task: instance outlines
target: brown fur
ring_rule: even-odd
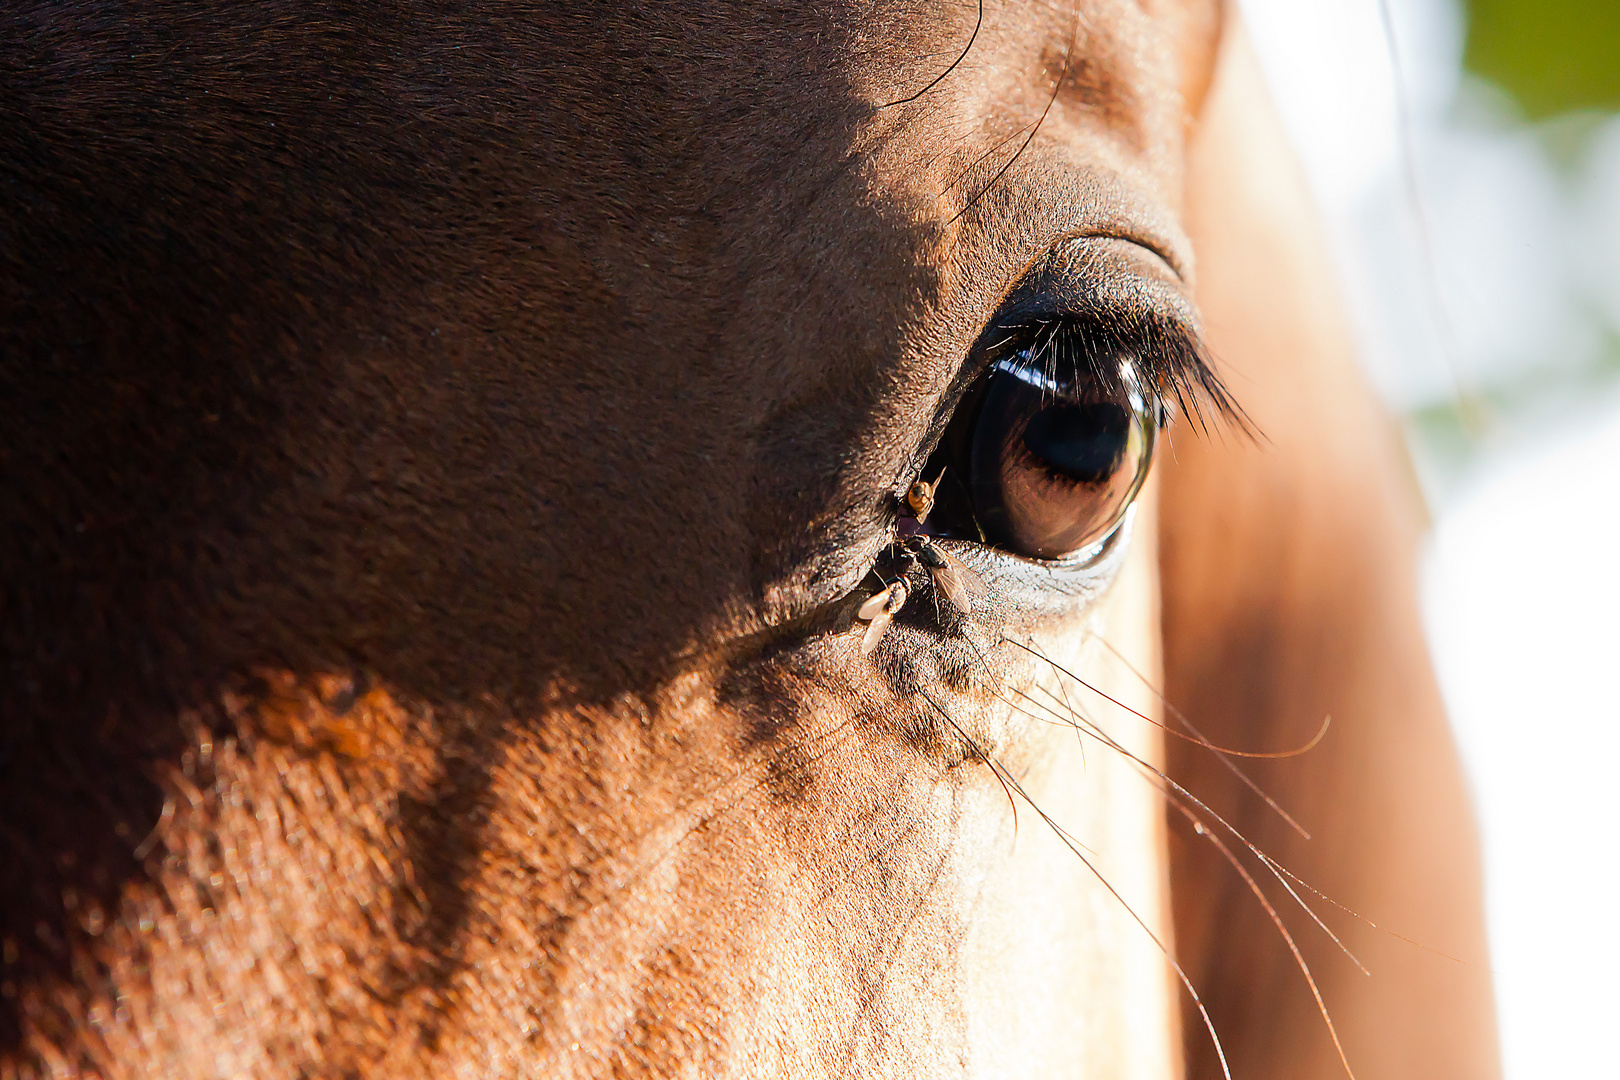
[[[976,44],[933,90],[900,106],[962,52],[977,14],[969,5],[570,5],[10,4],[0,20],[0,377],[8,414],[0,436],[0,705],[6,720],[0,760],[0,1072],[39,1075],[945,1075],[986,1066],[972,1017],[979,977],[963,951],[1002,864],[985,854],[1008,827],[996,784],[895,671],[855,665],[833,615],[887,541],[893,498],[916,474],[912,453],[952,372],[1016,277],[1062,236],[1122,237],[1154,253],[1183,290],[1219,214],[1186,147],[1218,55],[1213,4],[1085,2],[1077,9],[988,4]],[[1443,795],[1411,810],[1442,846],[1469,838],[1427,671],[1412,662],[1408,557],[1392,457],[1364,474],[1344,456],[1205,459],[1179,436],[1166,484],[1167,689],[1234,743],[1266,744],[1328,707],[1351,729],[1410,694]],[[1176,928],[1252,1076],[1285,1075],[1321,1049],[1307,1017],[1277,1035],[1249,982],[1292,978],[1261,927],[1220,943],[1198,921],[1242,899],[1180,856]],[[1021,775],[1042,777],[1045,739],[998,717],[966,668],[933,672],[966,727]],[[1392,720],[1326,762],[1341,784],[1395,782],[1379,756],[1405,736]],[[1372,883],[1411,870],[1372,826],[1333,842]],[[1341,611],[1357,641],[1405,628],[1352,663],[1307,635]],[[1467,858],[1437,894],[1478,954]],[[1482,1042],[1478,976],[1434,1054]],[[1269,387],[1289,381],[1280,350],[1231,338]],[[1345,455],[1384,445],[1371,408],[1344,418]],[[1365,1048],[1409,1005],[1350,1006]],[[1273,537],[1299,571],[1276,596],[1256,538]],[[1204,300],[1217,348],[1234,301],[1215,288]],[[1331,322],[1301,364],[1338,372]],[[1353,473],[1361,494],[1328,508],[1316,495]],[[1288,404],[1255,415],[1285,447]],[[1322,510],[1276,532],[1299,498]],[[1057,86],[1058,106],[1012,159]],[[1295,414],[1334,415],[1314,390]],[[1348,513],[1366,527],[1327,547]],[[1332,687],[1372,687],[1345,709]],[[1488,1075],[1489,1050],[1454,1075]],[[1251,507],[1230,491],[1283,492]]]

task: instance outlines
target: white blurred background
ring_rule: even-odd
[[[1463,68],[1489,49],[1467,38],[1469,13],[1461,0],[1388,0],[1389,36],[1377,0],[1242,0],[1272,90],[1329,226],[1369,374],[1405,425],[1435,523],[1424,566],[1428,633],[1483,823],[1493,964],[1507,1079],[1620,1076],[1613,1036],[1620,1020],[1620,850],[1609,819],[1620,763],[1620,118],[1569,95],[1534,97],[1535,63],[1520,96]],[[1553,81],[1566,76],[1556,42],[1540,42]],[[1510,0],[1473,1],[1474,17],[1495,16]],[[1620,24],[1604,11],[1590,32],[1604,35]],[[1620,33],[1608,53],[1620,78]],[[1510,36],[1498,55],[1517,56]]]

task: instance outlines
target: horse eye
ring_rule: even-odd
[[[1119,523],[1147,477],[1159,421],[1157,397],[1145,389],[1129,357],[1101,363],[1039,364],[1028,348],[993,365],[951,425],[958,429],[945,451],[958,471],[958,498],[942,505],[946,515],[931,522],[947,535],[968,533],[960,521],[953,526],[948,518],[971,514],[972,528],[983,540],[1017,554],[1048,560],[1069,557],[1106,538]]]

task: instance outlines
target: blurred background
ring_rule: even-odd
[[[1620,765],[1620,0],[1241,0],[1268,80],[1326,219],[1369,374],[1404,426],[1435,522],[1424,563],[1425,612],[1430,641],[1483,822],[1489,919],[1506,1077],[1620,1077],[1612,1033],[1620,1013],[1620,851],[1609,816]]]

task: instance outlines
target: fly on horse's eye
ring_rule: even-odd
[[[858,608],[857,617],[868,624],[860,646],[862,655],[870,655],[881,641],[893,617],[900,611],[908,597],[908,590],[903,580],[890,583],[869,598]]]
[[[908,569],[925,571],[936,595],[960,617],[973,614],[975,600],[984,596],[987,590],[982,578],[955,556],[937,544],[926,534],[913,534],[891,547],[892,557],[897,560],[903,574]],[[877,648],[894,616],[899,613],[910,594],[904,577],[886,584],[861,604],[856,613],[856,619],[866,624],[860,648],[862,655],[869,655]]]
[[[918,477],[908,489],[905,499],[905,505],[912,513],[919,524],[925,521],[935,502],[935,493],[943,479],[944,468],[931,484]]]
[[[955,481],[940,496],[933,534],[980,540],[1027,558],[1062,561],[1094,547],[1116,529],[1146,480],[1162,412],[1156,393],[1146,385],[1129,353],[1088,349],[1081,334],[1062,320],[1022,328],[963,398],[936,453],[941,469],[950,464]]]
[[[1160,395],[1139,372],[1133,358],[1141,349],[1065,317],[991,323],[995,344],[977,353],[976,371],[946,420],[937,446],[897,502],[896,539],[887,550],[885,571],[910,578],[911,587],[932,586],[938,614],[947,624],[974,615],[976,602],[988,593],[984,581],[940,540],[963,541],[1001,549],[1005,554],[1048,563],[1054,573],[1090,572],[1145,482],[1163,409]],[[884,599],[890,578],[881,570],[874,572],[882,587],[860,607],[863,654],[874,651],[896,611]]]
[[[964,616],[973,613],[973,594],[983,592],[982,579],[951,553],[935,543],[926,535],[917,535],[907,542],[906,549],[928,573],[937,593]]]

